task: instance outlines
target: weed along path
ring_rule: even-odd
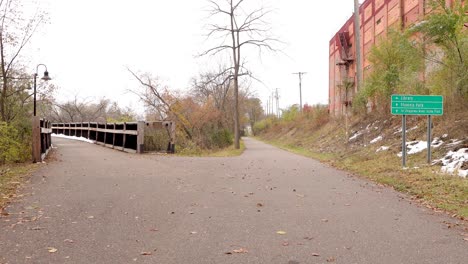
[[[20,192],[25,195],[8,206],[0,219],[0,263],[240,263],[275,263],[288,264],[325,263],[468,263],[468,244],[463,227],[458,225],[457,220],[433,213],[415,205],[396,192],[364,181],[323,165],[313,160],[289,153],[251,139],[245,139],[246,150],[242,156],[230,158],[193,158],[159,155],[141,155],[129,154],[82,142],[53,138],[57,148],[50,161],[39,170]]]

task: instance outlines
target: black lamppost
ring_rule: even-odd
[[[36,82],[38,75],[38,70],[39,66],[43,66],[45,68],[44,75],[41,79],[45,81],[51,80],[51,79],[47,70],[47,66],[43,64],[38,64],[36,68],[36,72],[34,74],[34,100],[33,98],[34,103],[34,107],[33,116],[36,116]]]

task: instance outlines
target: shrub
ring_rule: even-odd
[[[267,130],[272,127],[273,123],[273,119],[269,118],[265,119],[264,119],[256,123],[255,124],[253,128],[253,129],[255,135],[261,133],[265,132]]]
[[[211,133],[211,143],[213,147],[218,148],[224,148],[230,146],[232,143],[233,145],[233,136],[231,132],[229,130],[225,129],[219,129],[221,130],[216,130]]]
[[[31,152],[30,142],[31,142],[30,134],[30,130],[26,129],[19,124],[15,126],[15,125],[4,122],[0,122],[0,164],[19,162],[24,162],[30,158]]]
[[[282,119],[285,121],[292,121],[296,120],[296,119],[299,114],[299,108],[295,105],[292,106],[288,108],[290,109],[285,110],[282,115]]]

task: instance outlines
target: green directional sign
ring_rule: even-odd
[[[438,116],[443,115],[443,96],[435,95],[392,95],[391,100],[391,113],[394,115],[434,115]]]

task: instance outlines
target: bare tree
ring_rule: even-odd
[[[185,118],[185,116],[178,111],[176,109],[179,103],[178,99],[168,93],[166,88],[162,87],[161,83],[157,80],[155,80],[148,75],[144,76],[140,76],[129,69],[128,70],[139,83],[145,88],[143,92],[138,92],[130,90],[130,92],[136,94],[145,105],[147,107],[149,107],[157,112],[161,120],[169,118],[175,118],[178,122],[182,128],[184,132],[189,139],[192,139],[192,132],[190,128],[191,126],[190,122]]]
[[[43,104],[44,106],[40,113],[49,120],[56,122],[104,122],[123,122],[134,121],[136,118],[136,114],[131,109],[119,107],[117,103],[105,98],[100,98],[97,102],[87,99],[82,99],[75,95],[74,99],[61,103],[50,101]]]
[[[221,111],[225,111],[225,107],[228,97],[231,86],[232,86],[230,70],[225,67],[220,66],[220,70],[216,73],[215,72],[211,72],[200,74],[198,79],[194,78],[193,81],[192,90],[196,98],[197,97],[203,97],[204,101],[211,97],[214,100],[216,108]]]
[[[270,28],[265,20],[270,11],[262,7],[247,12],[243,7],[247,0],[207,0],[210,4],[209,14],[215,21],[218,17],[222,17],[226,23],[224,24],[212,24],[208,25],[208,38],[218,38],[222,39],[220,44],[203,52],[202,55],[215,55],[227,51],[231,52],[232,67],[228,68],[233,84],[235,105],[234,118],[234,126],[235,148],[239,150],[240,146],[239,97],[239,77],[243,75],[249,75],[243,66],[243,59],[241,51],[242,47],[247,46],[252,46],[257,48],[261,51],[263,49],[274,51],[272,44],[279,41],[269,36]]]
[[[0,118],[4,121],[8,121],[7,110],[7,99],[10,87],[9,80],[14,79],[14,69],[18,59],[25,46],[29,43],[32,37],[45,18],[45,13],[37,9],[36,11],[29,19],[24,17],[25,15],[21,11],[22,2],[18,0],[0,0],[0,74],[2,85],[1,83],[0,96]]]

